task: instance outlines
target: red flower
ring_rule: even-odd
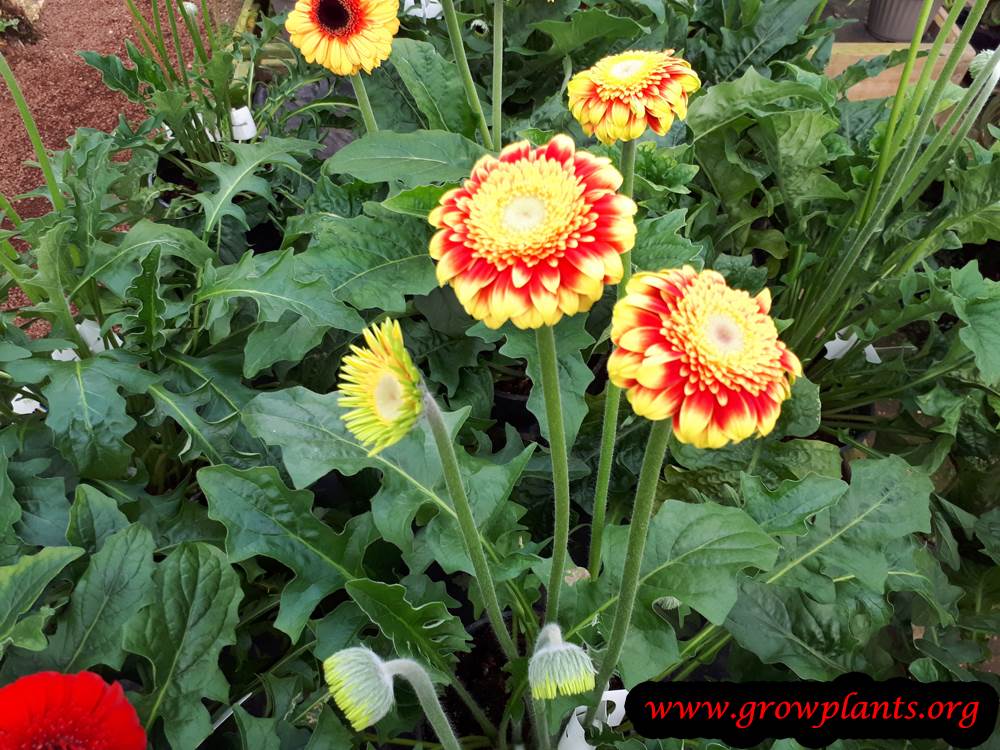
[[[20,678],[0,690],[0,750],[146,750],[146,736],[134,709],[127,700],[120,685],[116,683],[109,685],[97,674],[86,672],[70,675],[53,672],[43,672]]]

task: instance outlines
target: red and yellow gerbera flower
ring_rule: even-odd
[[[126,698],[119,683],[108,684],[95,673],[62,674],[54,672],[43,672],[20,678],[0,690],[0,747],[4,750],[27,750],[37,748],[61,748],[87,750],[146,750],[146,736],[135,711]]]
[[[673,417],[673,430],[678,440],[702,448],[717,448],[757,435],[763,436],[773,431],[783,401],[789,397],[791,383],[802,371],[798,358],[779,340],[775,325],[769,314],[771,299],[768,289],[754,297],[745,291],[730,288],[718,272],[707,270],[699,273],[689,266],[680,269],[638,273],[629,282],[626,295],[614,308],[611,337],[615,347],[608,364],[609,377],[614,384],[627,390],[627,396],[636,414],[655,421]]]
[[[398,12],[399,8],[398,0],[299,0],[285,22],[292,43],[300,49],[308,62],[322,65],[338,75],[352,75],[363,69],[368,74],[391,54],[392,41],[399,28]]]
[[[626,141],[638,138],[647,126],[661,136],[669,130],[675,117],[682,119],[686,117],[688,96],[700,87],[700,80],[687,61],[672,56],[673,50],[658,52],[637,50],[606,57],[589,69],[576,74],[568,83],[569,107],[587,135],[595,134],[600,141],[609,145],[619,140]]]
[[[491,328],[500,328],[508,319],[522,330],[555,324],[564,316],[587,310],[601,297],[604,285],[618,283],[624,274],[620,255],[632,249],[636,231],[633,218],[637,208],[631,199],[617,193],[623,178],[608,160],[577,150],[571,138],[560,134],[538,149],[523,141],[506,147],[498,157],[484,156],[461,187],[445,193],[428,219],[439,230],[430,242],[430,254],[436,261],[439,284],[451,283],[465,311]]]

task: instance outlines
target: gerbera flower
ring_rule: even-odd
[[[753,297],[746,291],[731,289],[720,274],[709,269],[700,273],[686,265],[681,269],[636,273],[627,286],[627,295],[614,307],[611,337],[615,347],[608,364],[609,379],[616,385],[627,390],[627,396],[636,414],[654,420],[673,418],[673,430],[678,440],[702,448],[719,448],[731,442],[739,442],[755,434],[763,436],[771,432],[779,416],[781,403],[790,396],[790,384],[802,371],[798,358],[779,340],[775,325],[769,314],[771,299],[768,289]]]
[[[135,710],[127,700],[119,683],[108,684],[95,673],[62,674],[54,672],[42,672],[18,679],[0,690],[0,747],[4,750],[33,750],[37,748],[96,750],[146,750],[146,737]]]
[[[580,646],[563,641],[561,630],[557,624],[548,624],[540,631],[533,654],[529,662],[529,682],[533,698],[550,701],[559,695],[567,696],[579,694],[593,690],[595,686],[595,670],[590,659]]]
[[[440,284],[450,283],[467,313],[494,329],[510,320],[522,330],[555,324],[564,316],[587,310],[601,297],[604,285],[619,282],[624,272],[620,255],[632,249],[636,233],[633,216],[637,208],[631,199],[616,193],[623,178],[608,160],[578,150],[569,136],[559,135],[538,149],[525,141],[505,147],[499,157],[483,156],[462,186],[444,194],[428,220],[439,229],[430,242],[430,254],[437,262],[437,277]]]
[[[399,8],[398,0],[299,0],[286,19],[286,28],[294,45],[299,48],[308,62],[322,65],[338,75],[353,75],[362,69],[368,74],[390,56],[393,39],[399,28],[398,12]]]
[[[343,418],[346,426],[362,444],[371,448],[371,456],[405,437],[422,412],[422,402],[419,373],[405,348],[400,327],[397,321],[387,320],[380,325],[367,328],[363,334],[368,348],[352,346],[352,354],[343,358],[339,388],[341,393],[340,406],[351,409]]]
[[[365,648],[355,647],[338,651],[324,661],[324,673],[332,696],[355,730],[360,731],[372,725],[388,714],[394,705],[393,674],[385,667],[385,662],[373,652]]]
[[[606,57],[589,69],[576,74],[568,83],[569,107],[587,135],[595,134],[600,141],[609,145],[619,140],[627,141],[638,138],[647,126],[661,136],[669,130],[675,117],[686,118],[688,95],[700,88],[700,80],[687,61],[672,56],[673,50],[660,52],[636,50]]]

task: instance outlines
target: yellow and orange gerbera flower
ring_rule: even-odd
[[[626,141],[638,138],[647,126],[661,136],[669,130],[675,117],[682,119],[686,118],[688,95],[700,88],[700,80],[687,61],[672,56],[673,50],[660,52],[636,50],[606,57],[589,69],[576,74],[568,83],[569,107],[587,135],[595,134],[600,141],[610,145],[619,140]]]
[[[491,328],[499,328],[509,320],[522,330],[556,324],[563,316],[587,310],[601,297],[604,285],[617,283],[623,276],[621,254],[630,250],[635,242],[634,201],[616,192],[623,178],[607,159],[576,150],[572,139],[562,134],[537,149],[525,141],[505,147],[498,158],[484,155],[461,187],[445,193],[428,219],[438,230],[430,242],[430,254],[436,261],[439,284],[451,283],[465,311]]]
[[[398,12],[399,6],[398,0],[299,0],[286,19],[286,28],[294,45],[299,48],[308,62],[322,65],[338,75],[352,75],[363,69],[368,74],[391,54],[392,41],[399,28]]]
[[[405,437],[422,413],[423,402],[420,387],[420,375],[404,345],[401,328],[396,320],[385,320],[379,325],[372,325],[363,332],[366,348],[351,345],[351,355],[343,357],[340,375],[340,406],[350,410],[343,416],[344,426],[374,455]]]
[[[702,448],[717,448],[773,431],[783,401],[790,396],[791,381],[803,372],[798,358],[779,340],[775,325],[769,314],[771,299],[768,289],[753,297],[748,292],[730,288],[718,272],[709,270],[698,272],[686,265],[681,269],[637,273],[628,283],[626,296],[614,307],[611,337],[615,347],[607,367],[612,383],[627,390],[627,396],[636,414],[652,420],[673,419],[673,430],[678,440]]]

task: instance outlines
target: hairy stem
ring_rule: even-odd
[[[588,727],[593,721],[601,696],[616,668],[629,626],[638,588],[641,566],[657,485],[661,472],[671,430],[671,420],[654,421],[648,440],[641,469],[629,531],[619,599],[608,644],[596,680],[596,686],[584,724]]]
[[[434,730],[442,746],[447,750],[462,750],[459,742],[442,707],[433,685],[425,669],[414,661],[407,659],[397,659],[385,663],[385,668],[390,674],[402,677],[411,685],[429,722]]]
[[[482,106],[472,76],[465,50],[458,19],[453,0],[441,0],[452,48],[466,95],[467,100],[477,119],[478,127],[484,146],[489,150],[494,150],[494,145]]]
[[[446,482],[460,527],[466,551],[472,563],[490,622],[504,652],[509,659],[517,658],[517,649],[506,627],[496,592],[496,587],[463,483],[452,440],[435,399],[425,391],[424,408],[441,461]]]
[[[378,128],[369,98],[366,90],[365,85],[360,73],[356,73],[350,78],[367,133],[372,134],[378,132]]]
[[[609,381],[606,386],[603,422],[593,510],[588,566],[591,579],[595,579],[600,574],[601,558],[601,549],[606,518],[607,504],[617,431],[622,390]],[[636,150],[637,142],[633,140],[622,143],[621,168],[623,183],[621,192],[629,197],[633,195]],[[626,293],[626,288],[631,276],[631,266],[630,251],[622,254],[623,276],[617,288],[617,296],[620,300]]]
[[[557,622],[559,596],[568,555],[570,503],[568,459],[560,389],[556,346],[553,327],[544,326],[536,330],[536,339],[540,362],[541,377],[549,434],[550,455],[552,464],[554,495],[554,531],[552,565],[548,584],[545,622]]]
[[[503,88],[504,12],[504,0],[494,0],[493,54],[492,95],[491,101],[493,126],[493,142],[496,149],[502,149],[502,110]]]

